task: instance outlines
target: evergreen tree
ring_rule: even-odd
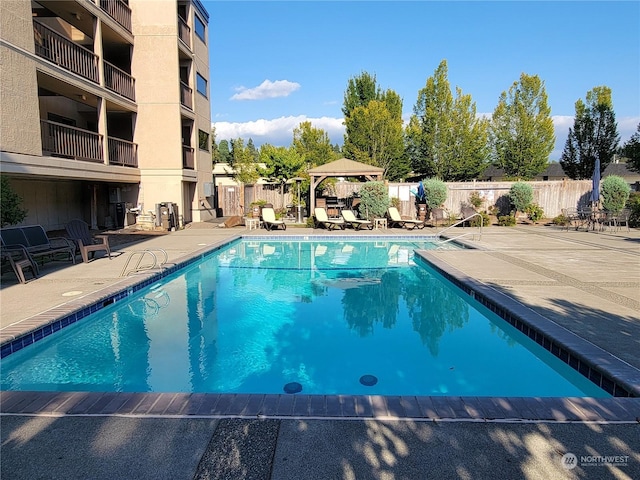
[[[591,178],[595,165],[596,159],[599,158],[601,173],[611,161],[618,147],[619,138],[611,96],[611,90],[604,85],[587,92],[586,103],[579,99],[575,105],[575,115],[573,128],[569,132],[560,162],[563,169],[570,178],[577,179],[586,179]]]
[[[477,118],[475,104],[469,95],[463,95],[462,90],[457,87],[455,100],[452,94],[447,76],[448,72],[447,63],[444,59],[435,71],[433,76],[428,78],[425,87],[419,91],[413,114],[406,129],[406,149],[414,172],[429,177],[437,177],[447,181],[469,180],[478,176],[486,166],[489,154],[488,145],[488,120]]]
[[[376,76],[363,71],[359,76],[350,78],[348,84],[344,97],[344,101],[342,111],[346,120],[350,117],[353,110],[357,107],[366,107],[371,100],[381,100],[381,94],[380,89],[377,85]]]
[[[219,154],[220,162],[231,164],[233,163],[233,157],[230,151],[229,141],[225,140],[221,140],[217,148]]]
[[[218,146],[216,142],[216,131],[215,127],[212,127],[211,132],[211,144],[212,160],[212,164],[214,164],[218,163],[222,161],[221,158],[220,152]]]
[[[253,184],[259,177],[256,164],[250,151],[244,144],[243,138],[240,138],[235,140],[231,140],[231,154],[232,162],[230,162],[234,169],[234,177],[239,183]]]
[[[253,142],[252,138],[249,138],[249,139],[246,146],[254,162],[258,162],[260,157],[260,155]]]
[[[638,124],[637,130],[626,143],[622,146],[620,151],[621,155],[627,158],[627,164],[630,169],[640,173],[640,124]]]
[[[493,114],[491,126],[492,145],[495,164],[504,169],[507,176],[522,179],[528,179],[543,171],[547,167],[549,156],[553,149],[555,142],[554,129],[544,84],[537,75],[532,76],[522,73],[519,81],[514,82],[508,92],[503,92],[500,97],[499,102]]]

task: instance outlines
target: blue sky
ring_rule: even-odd
[[[508,90],[521,74],[537,75],[544,81],[556,131],[557,143],[550,160],[559,160],[575,111],[575,102],[596,86],[606,85],[611,88],[621,142],[626,141],[635,131],[640,120],[640,1],[507,2],[355,1],[255,1],[202,1],[209,14],[211,116],[218,139],[252,138],[256,146],[266,143],[286,146],[292,142],[292,129],[307,120],[328,133],[333,143],[343,144],[342,102],[349,79],[365,72],[375,75],[380,88],[395,90],[403,100],[404,118],[408,119],[421,89],[443,59],[447,61],[449,81],[454,92],[458,86],[475,101],[478,114],[492,114],[501,93]]]

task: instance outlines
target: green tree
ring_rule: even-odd
[[[332,147],[328,134],[322,129],[314,128],[309,120],[301,123],[293,130],[293,147],[298,154],[305,162],[314,167],[325,164],[338,158]]]
[[[230,148],[229,142],[226,140],[221,140],[217,148],[219,154],[220,162],[231,164],[233,163],[233,157]]]
[[[627,158],[627,164],[630,169],[640,173],[640,124],[638,124],[637,130],[625,144],[621,147],[620,152],[621,155]]]
[[[343,112],[345,116],[345,133],[342,151],[345,157],[358,161],[383,168],[385,176],[395,180],[403,177],[409,170],[408,160],[404,153],[402,126],[402,101],[398,94],[392,90],[382,91],[377,84],[375,75],[364,72],[359,76],[350,79],[344,97]]]
[[[245,146],[242,137],[235,140],[231,140],[231,156],[232,160],[230,163],[233,167],[235,172],[233,177],[240,183],[252,184],[259,178],[259,174],[257,170],[257,166],[251,153],[247,147]]]
[[[220,152],[218,146],[216,142],[216,131],[215,127],[212,127],[211,132],[211,144],[212,160],[212,164],[218,163],[222,161],[221,158]]]
[[[376,181],[374,182],[366,182],[361,188],[359,192],[361,201],[360,200],[359,210],[361,214],[366,216],[369,220],[375,217],[384,217],[389,206],[389,200],[388,189],[383,182]]]
[[[528,179],[543,171],[548,166],[548,158],[554,147],[555,140],[554,129],[547,100],[547,96],[544,84],[537,75],[532,76],[522,73],[519,81],[514,82],[508,92],[503,92],[499,98],[499,102],[492,116],[491,135],[494,159],[494,163],[505,170],[505,174],[510,177],[522,179]]]
[[[13,189],[7,177],[0,174],[0,226],[3,227],[10,225],[15,225],[21,223],[26,217],[29,211],[22,207],[23,200]]]
[[[524,212],[527,208],[533,201],[533,190],[532,186],[528,183],[522,182],[517,182],[512,185],[509,192],[509,198],[514,207],[517,212]]]
[[[247,148],[252,157],[254,162],[258,162],[260,157],[259,151],[256,148],[252,139],[250,137],[247,143]]]
[[[435,71],[433,76],[428,78],[424,88],[420,90],[406,131],[406,149],[414,172],[427,176],[436,176],[448,181],[470,180],[478,176],[487,165],[489,156],[488,139],[489,120],[477,118],[476,107],[470,95],[463,95],[461,88],[456,88],[456,96],[454,100],[447,76],[448,72],[447,63],[444,59]]]
[[[611,95],[611,89],[605,86],[596,87],[587,93],[585,103],[580,98],[575,105],[574,127],[569,132],[560,162],[563,169],[570,178],[577,179],[584,179],[591,178],[597,157],[600,161],[601,173],[613,159],[618,147],[619,139]]]
[[[297,176],[305,165],[305,159],[292,147],[276,147],[269,144],[265,144],[259,149],[260,160],[266,167],[258,167],[258,174],[272,182],[279,183],[282,202],[280,207],[284,207],[284,186],[288,180]]]

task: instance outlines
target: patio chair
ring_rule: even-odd
[[[327,212],[324,208],[316,207],[314,211],[315,220],[317,225],[320,225],[329,230],[337,228],[344,230],[346,224],[343,219],[329,219]]]
[[[39,271],[37,263],[32,257],[24,246],[18,245],[13,246],[3,246],[0,254],[3,261],[7,261],[21,284],[26,283],[25,270],[30,269],[34,279],[38,277]]]
[[[625,207],[615,218],[615,231],[619,231],[623,224],[629,233],[630,230],[629,223],[629,219],[631,214],[631,210]]]
[[[81,220],[75,219],[77,220],[71,220],[66,226],[67,233],[71,239],[75,241],[81,254],[84,263],[89,263],[89,257],[93,258],[95,251],[105,251],[111,261],[111,253],[109,243],[109,237],[106,235],[98,235],[92,236],[87,223]]]
[[[283,230],[286,230],[286,225],[284,221],[276,219],[274,208],[264,207],[262,209],[262,221],[265,228],[270,231],[274,228],[282,227]]]
[[[389,207],[387,212],[388,216],[389,223],[389,227],[398,226],[402,228],[412,229],[417,228],[421,229],[425,227],[425,223],[421,220],[411,219],[403,219],[398,211],[396,207]]]
[[[448,216],[443,208],[434,208],[431,211],[432,226],[436,227],[440,224],[444,224],[447,219],[448,221]]]
[[[352,210],[342,210],[341,214],[345,222],[349,225],[356,230],[360,230],[361,228],[365,227],[372,231],[373,227],[373,223],[371,221],[367,220],[358,219]]]
[[[469,219],[474,215],[477,213],[475,209],[471,207],[467,206],[465,206],[461,208],[461,212],[459,220],[463,220],[461,224],[463,228],[466,224],[470,226],[471,224]]]

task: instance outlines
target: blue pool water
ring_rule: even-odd
[[[423,242],[345,240],[341,241],[258,241],[240,240],[144,290],[3,359],[0,373],[2,390],[249,393],[282,393],[285,386],[310,394],[443,395],[452,396],[610,396],[574,370],[443,279],[424,262],[414,259],[413,249],[431,247]]]

